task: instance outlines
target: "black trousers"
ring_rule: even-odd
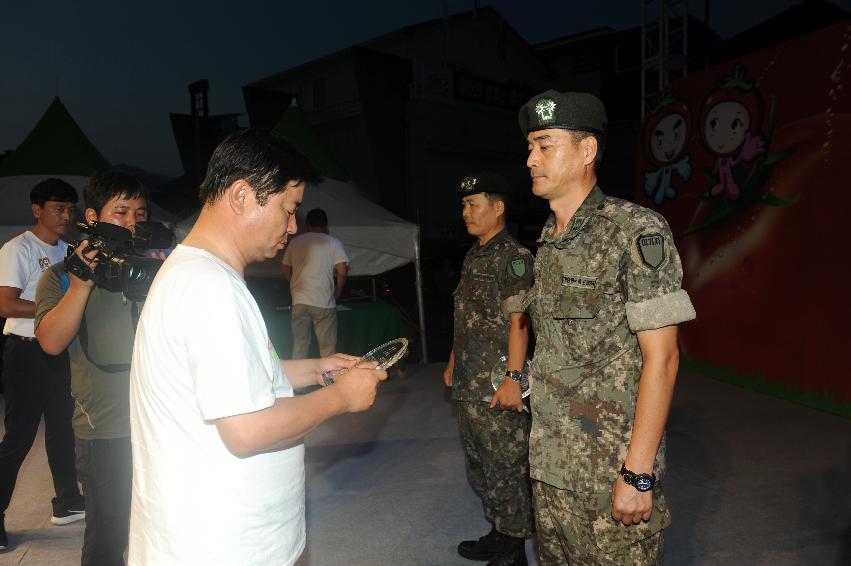
[[[81,566],[124,566],[123,555],[128,543],[128,532],[130,508],[132,470],[130,437],[112,439],[94,440],[77,439],[76,444],[78,474],[82,483],[85,496],[86,520],[81,562]]]
[[[5,435],[0,445],[0,514],[5,513],[11,499],[21,465],[32,447],[42,416],[45,422],[45,445],[56,497],[53,501],[54,511],[77,505],[81,499],[75,469],[74,438],[71,425],[74,404],[70,391],[70,371],[67,351],[55,357],[44,353],[36,341],[23,341],[14,336],[7,336],[3,350],[3,388],[5,400]]]

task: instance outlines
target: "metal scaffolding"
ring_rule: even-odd
[[[643,120],[649,103],[663,91],[672,79],[684,76],[687,72],[688,52],[688,0],[641,0],[641,116]]]

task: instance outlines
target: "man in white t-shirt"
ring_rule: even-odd
[[[214,151],[200,193],[203,208],[191,232],[163,264],[150,290],[138,324],[131,371],[130,396],[133,477],[129,553],[129,565],[205,564],[240,565],[292,565],[305,546],[303,436],[326,420],[342,413],[364,411],[373,403],[379,381],[386,378],[386,372],[354,366],[355,358],[341,354],[317,360],[280,361],[269,339],[261,313],[244,282],[245,265],[274,257],[296,230],[295,213],[303,197],[305,182],[316,180],[309,162],[280,137],[267,131],[250,129],[233,133]],[[331,385],[295,397],[292,390],[322,383],[322,372],[346,369]]]
[[[349,259],[341,242],[328,234],[328,217],[320,207],[309,211],[306,218],[307,231],[291,240],[286,249],[282,262],[282,273],[290,282],[292,301],[292,323],[293,344],[292,359],[307,358],[312,325],[316,335],[320,356],[330,356],[336,351],[337,333],[336,301],[340,299],[347,273]]]
[[[62,525],[83,519],[85,515],[83,500],[77,484],[74,443],[71,421],[74,405],[70,390],[70,371],[67,351],[55,356],[45,354],[36,340],[34,332],[35,296],[39,276],[49,267],[64,260],[68,246],[63,239],[75,217],[76,190],[63,180],[50,178],[34,186],[30,194],[33,214],[37,220],[34,227],[4,244],[0,251],[0,314],[7,319],[3,331],[5,338],[2,379],[5,402],[5,435],[0,445],[0,550],[8,546],[4,514],[10,502],[19,470],[33,444],[42,415],[45,422],[45,445],[56,495],[53,499],[52,523]]]

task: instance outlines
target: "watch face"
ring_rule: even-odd
[[[636,479],[634,484],[635,488],[642,492],[649,491],[652,487],[652,482],[650,477],[646,474],[640,474]]]

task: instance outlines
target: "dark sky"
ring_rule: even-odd
[[[210,106],[213,113],[244,112],[240,86],[400,27],[443,16],[443,0],[336,0],[262,1],[258,0],[189,2],[182,0],[114,1],[102,0],[32,0],[28,2],[4,2],[0,8],[0,150],[14,149],[26,136],[57,93],[87,135],[111,163],[133,164],[154,173],[176,176],[182,172],[169,125],[168,112],[188,112],[187,83],[203,78],[210,80]],[[524,38],[533,44],[604,25],[618,29],[639,25],[641,0],[483,0],[480,4],[494,6]],[[735,34],[799,2],[795,0],[712,0],[711,24],[724,38]],[[450,14],[472,9],[473,0],[445,0]],[[693,15],[703,18],[704,2],[695,0],[689,2]],[[851,10],[851,0],[840,0],[836,4]]]

